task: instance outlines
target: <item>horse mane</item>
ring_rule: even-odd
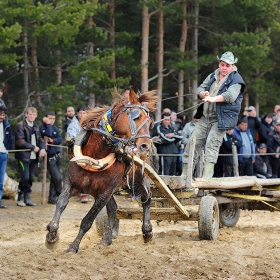
[[[83,119],[80,124],[81,127],[86,127],[87,129],[96,128],[97,128],[99,122],[103,116],[110,108],[109,106],[105,105],[95,108],[89,108],[91,109],[87,110],[87,114]]]
[[[92,128],[97,128],[99,122],[105,113],[112,107],[114,112],[114,115],[112,115],[112,121],[114,122],[123,108],[128,102],[128,99],[119,94],[117,88],[115,87],[112,93],[113,101],[111,107],[105,105],[95,108],[90,109],[86,112],[89,113],[83,119],[80,123],[81,127],[85,127],[89,129]],[[138,97],[138,102],[143,103],[145,103],[148,109],[153,113],[156,109],[156,104],[159,98],[157,95],[157,91],[153,90],[140,95],[139,91],[137,95]]]

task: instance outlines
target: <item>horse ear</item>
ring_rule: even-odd
[[[135,104],[138,103],[138,98],[135,92],[134,91],[133,86],[132,88],[131,86],[129,95],[128,99],[129,97],[129,101],[131,104]]]

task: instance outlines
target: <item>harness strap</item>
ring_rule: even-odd
[[[115,162],[116,158],[115,153],[110,153],[109,155],[102,159],[96,160],[90,157],[86,156],[79,157],[75,157],[69,161],[74,161],[81,167],[89,171],[96,172],[103,171],[111,167],[111,165]]]

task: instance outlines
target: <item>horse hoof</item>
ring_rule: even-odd
[[[71,254],[75,254],[79,251],[71,247],[68,248],[68,249],[64,251],[64,254],[73,253]]]
[[[143,234],[144,242],[145,243],[146,243],[150,242],[153,238],[153,233],[152,232],[150,233]]]
[[[109,242],[105,240],[101,239],[101,240],[98,244],[99,246],[106,247],[111,245],[112,243],[113,242]]]
[[[53,244],[57,242],[59,239],[59,234],[56,232],[48,232],[46,236],[46,242],[50,243],[48,244]]]
[[[51,243],[50,244],[46,238],[45,242],[45,246],[48,250],[52,250],[52,251],[57,249],[57,248],[59,244],[59,242]]]

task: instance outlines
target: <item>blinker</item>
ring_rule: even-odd
[[[134,120],[140,117],[140,113],[141,113],[139,109],[136,109],[129,112],[130,116],[131,114],[131,119]]]

